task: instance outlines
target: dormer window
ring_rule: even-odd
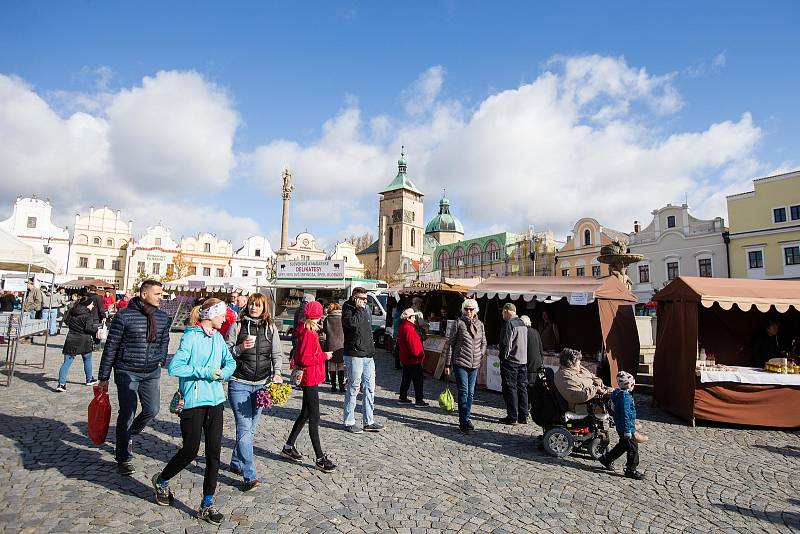
[[[255,249],[255,255],[256,257],[260,257],[261,255],[261,249]]]
[[[584,245],[587,246],[591,245],[591,231],[587,228],[584,232]]]
[[[162,242],[161,238],[156,238],[154,239],[155,243],[155,246],[161,246]]]
[[[28,217],[27,220],[27,228],[36,228],[37,224],[37,218],[35,217]]]
[[[676,223],[675,216],[667,216],[667,226],[668,228],[672,228],[676,227]]]
[[[209,253],[211,252],[211,244],[209,243],[205,243],[204,246],[204,252]]]

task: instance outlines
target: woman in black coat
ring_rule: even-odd
[[[95,322],[92,308],[96,305],[90,297],[85,297],[74,304],[65,317],[65,321],[69,329],[63,348],[64,360],[59,372],[59,381],[56,391],[62,392],[66,390],[66,383],[69,369],[76,356],[80,354],[83,359],[84,369],[86,380],[86,385],[93,385],[97,383],[92,371],[92,360],[93,338],[100,326]]]

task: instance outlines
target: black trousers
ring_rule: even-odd
[[[504,360],[501,365],[502,392],[506,406],[508,418],[520,421],[527,419],[529,406],[528,401],[528,389],[527,368],[527,364],[515,364]]]
[[[401,383],[399,395],[401,399],[406,399],[410,386],[413,381],[416,402],[421,402],[424,400],[423,389],[423,366],[419,364],[403,366]]]
[[[161,474],[162,479],[169,480],[175,476],[197,457],[202,434],[205,434],[205,458],[206,462],[203,486],[203,495],[214,495],[216,488],[220,461],[221,445],[223,425],[223,403],[216,406],[204,406],[183,410],[180,415],[180,424],[183,441],[183,446],[169,462]]]
[[[608,462],[612,462],[620,457],[625,453],[627,454],[626,463],[626,470],[632,470],[636,468],[639,463],[638,444],[633,437],[627,438],[623,433],[619,433],[619,441],[610,451],[606,453],[605,457]]]
[[[313,448],[317,458],[321,458],[324,454],[321,445],[319,435],[319,424],[320,418],[318,386],[302,386],[303,393],[303,397],[301,410],[293,426],[287,441],[287,445],[294,446],[300,433],[307,422],[309,426],[309,433]]]

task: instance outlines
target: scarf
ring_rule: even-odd
[[[159,308],[149,304],[138,296],[131,300],[131,304],[136,303],[141,311],[148,319],[147,334],[147,343],[155,343],[157,339],[157,327],[155,315],[155,311]]]

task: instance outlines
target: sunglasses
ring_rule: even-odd
[[[356,297],[356,300],[363,301],[367,301],[367,298],[365,297]]]
[[[466,308],[463,310],[468,311],[475,311],[475,309],[473,308]]]

